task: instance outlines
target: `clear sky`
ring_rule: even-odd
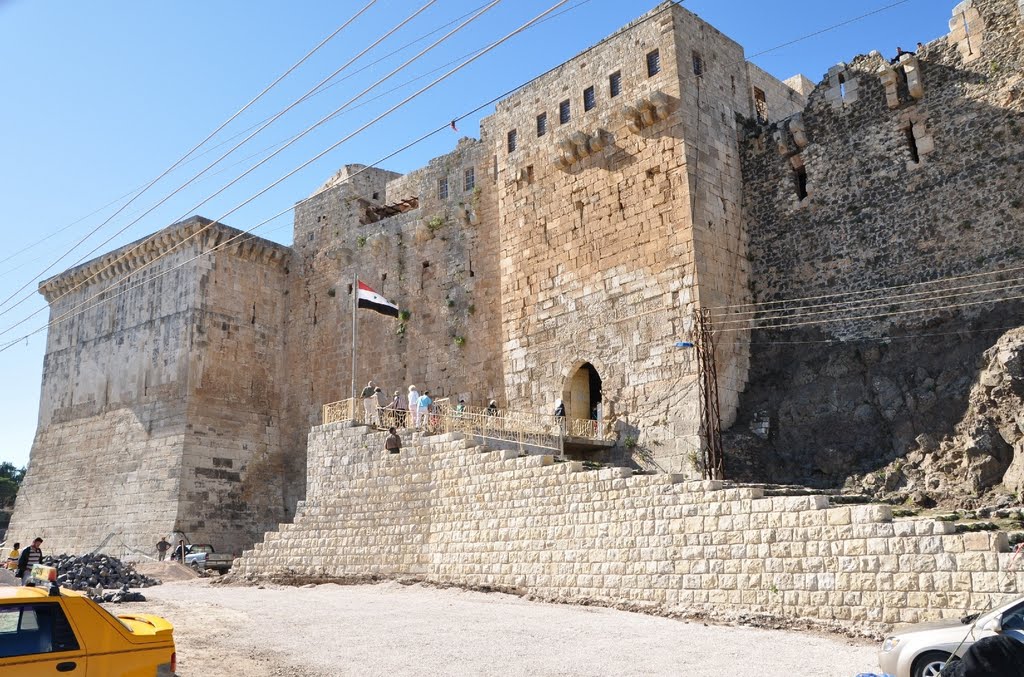
[[[0,300],[26,288],[0,307],[0,345],[45,325],[48,313],[32,279],[123,204],[123,196],[148,183],[362,7],[369,0],[284,2],[265,0],[46,2],[39,0],[0,0]],[[555,0],[506,0],[366,96],[388,93],[331,121],[201,207],[195,206],[264,156],[268,148],[307,128],[444,34],[444,30],[404,51],[400,47],[483,5],[485,0],[440,0],[339,77],[382,57],[380,62],[326,90],[278,120],[195,183],[99,249],[97,255],[196,212],[246,230],[308,195],[343,163],[371,163],[408,142],[570,58],[657,4],[654,0],[568,0],[566,12],[517,37],[359,135],[239,211],[223,217],[239,203],[381,113],[441,73],[424,75],[493,41],[554,4]],[[904,0],[896,6],[752,60],[781,79],[802,72],[817,83],[832,64],[875,49],[887,54],[945,35],[954,0]],[[784,3],[744,0],[687,0],[683,4],[755,54],[899,1],[877,0],[848,3],[790,0]],[[206,147],[224,141],[278,112],[427,1],[381,0]],[[43,331],[0,353],[0,460],[26,464],[36,426],[45,337]],[[243,135],[177,170],[44,274],[44,278],[68,267],[216,159]],[[402,173],[452,149],[459,135],[477,135],[479,120],[490,108],[459,123],[459,134],[447,131],[382,164]],[[286,244],[291,241],[290,213],[255,232]]]

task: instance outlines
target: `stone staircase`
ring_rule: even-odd
[[[398,456],[383,452],[383,433],[333,423],[310,432],[307,500],[300,505],[293,523],[283,525],[236,562],[236,574],[248,578],[292,576],[317,578],[410,577],[441,583],[524,591],[540,598],[717,613],[756,613],[878,625],[914,621],[983,608],[1024,587],[1024,580],[1003,532],[956,533],[953,524],[927,519],[894,521],[891,506],[796,489],[689,480],[679,475],[636,475],[628,468],[587,469],[584,463],[483,447],[457,434],[412,437]]]

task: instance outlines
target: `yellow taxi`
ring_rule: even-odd
[[[172,624],[158,616],[146,614],[123,614],[116,617],[81,593],[59,589],[56,584],[57,569],[37,565],[32,571],[37,587],[0,587],[0,674],[22,677],[51,676],[61,674],[91,677],[172,677],[176,670],[176,658]]]

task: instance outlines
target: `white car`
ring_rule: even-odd
[[[986,637],[1003,634],[1024,643],[1024,596],[983,614],[975,614],[956,620],[947,620],[910,625],[886,638],[878,655],[880,667],[885,674],[897,677],[938,677],[944,665],[954,653],[960,658],[973,643]]]

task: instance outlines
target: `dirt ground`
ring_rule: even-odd
[[[159,614],[174,622],[181,677],[338,676],[507,675],[518,676],[691,675],[701,677],[732,677],[755,674],[761,677],[849,677],[876,669],[875,643],[805,633],[705,625],[601,608],[539,603],[504,594],[471,592],[394,583],[346,586],[327,584],[308,588],[211,586],[208,579],[169,583],[143,591],[149,601],[111,609]]]

